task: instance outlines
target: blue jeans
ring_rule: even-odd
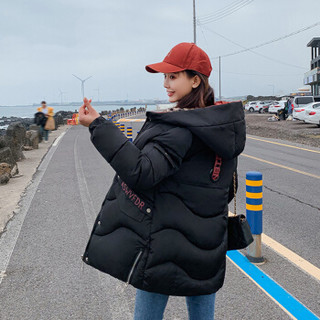
[[[43,138],[45,141],[49,141],[48,140],[49,131],[44,129],[43,130]]]
[[[169,296],[161,294],[148,292],[141,290],[137,289],[136,294],[135,308],[134,315],[134,320],[162,320],[165,309]],[[186,296],[186,302],[189,316],[189,320],[214,320],[215,292],[214,294],[195,296]]]

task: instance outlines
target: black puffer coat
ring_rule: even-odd
[[[197,109],[163,113],[147,112],[147,119],[134,143],[129,142],[115,125],[101,117],[95,120],[90,126],[91,138],[94,145],[117,173],[94,225],[92,233],[83,257],[84,262],[140,289],[164,294],[184,296],[215,293],[223,284],[225,272],[225,261],[227,246],[227,219],[229,194],[233,173],[236,169],[237,157],[244,149],[245,141],[245,123],[243,109],[241,101]],[[222,158],[221,164],[216,154]],[[214,173],[211,172],[216,162]]]

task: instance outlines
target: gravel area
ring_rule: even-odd
[[[278,121],[272,122],[267,119],[273,116],[269,114],[246,113],[246,124],[247,134],[254,135],[262,137],[278,139],[291,141],[297,143],[304,144],[315,147],[320,147],[320,129],[317,125],[309,124],[299,121]]]

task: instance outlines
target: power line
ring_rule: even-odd
[[[203,28],[211,32],[228,41],[244,49],[245,50],[241,52],[248,51],[249,51],[254,54],[255,54],[264,58],[278,63],[281,64],[297,68],[305,70],[305,67],[298,66],[293,64],[290,64],[286,62],[269,57],[260,53],[256,52],[249,48],[247,48],[236,42],[220,34],[219,33],[212,30],[207,27],[203,26]],[[217,59],[217,57],[215,57],[211,59]],[[202,30],[202,26],[200,25],[201,30]],[[225,56],[220,56],[223,57]]]
[[[238,0],[224,7],[223,8],[213,12],[205,14],[206,15],[200,15],[199,18],[201,19],[205,19],[210,18],[214,16],[218,15],[243,2],[248,1],[246,0]]]
[[[233,10],[244,3],[245,3],[250,0],[238,0],[228,5],[223,8],[212,13],[209,13],[205,15],[199,16],[200,21],[201,20],[205,20],[215,18],[218,16],[225,14],[225,13]]]
[[[301,74],[261,74],[245,73],[240,73],[224,71],[224,73],[239,75],[257,76],[261,76],[263,77],[267,76],[278,77],[286,77],[301,76]],[[214,73],[216,73],[219,71],[213,70]]]
[[[197,19],[198,23],[205,24],[211,23],[222,19],[227,16],[241,9],[249,4],[255,0],[243,0],[237,3],[234,3],[234,5],[228,8],[227,7],[223,10],[219,11],[214,14],[208,15],[205,17],[201,18],[201,17]]]
[[[304,31],[308,30],[317,26],[320,25],[320,21],[317,22],[309,26],[305,27],[286,35],[274,39],[260,44],[246,49],[231,53],[225,55],[221,55],[221,57],[226,57],[234,55],[255,49],[259,48],[266,45],[279,41],[287,38],[300,33]],[[213,57],[212,59],[218,59],[219,57],[218,55],[217,57]]]

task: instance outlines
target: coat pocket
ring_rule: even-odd
[[[166,152],[164,148],[163,148],[159,145],[155,144],[154,147],[155,148],[163,154],[165,158],[166,158],[173,168],[176,168],[177,167],[171,156]]]

